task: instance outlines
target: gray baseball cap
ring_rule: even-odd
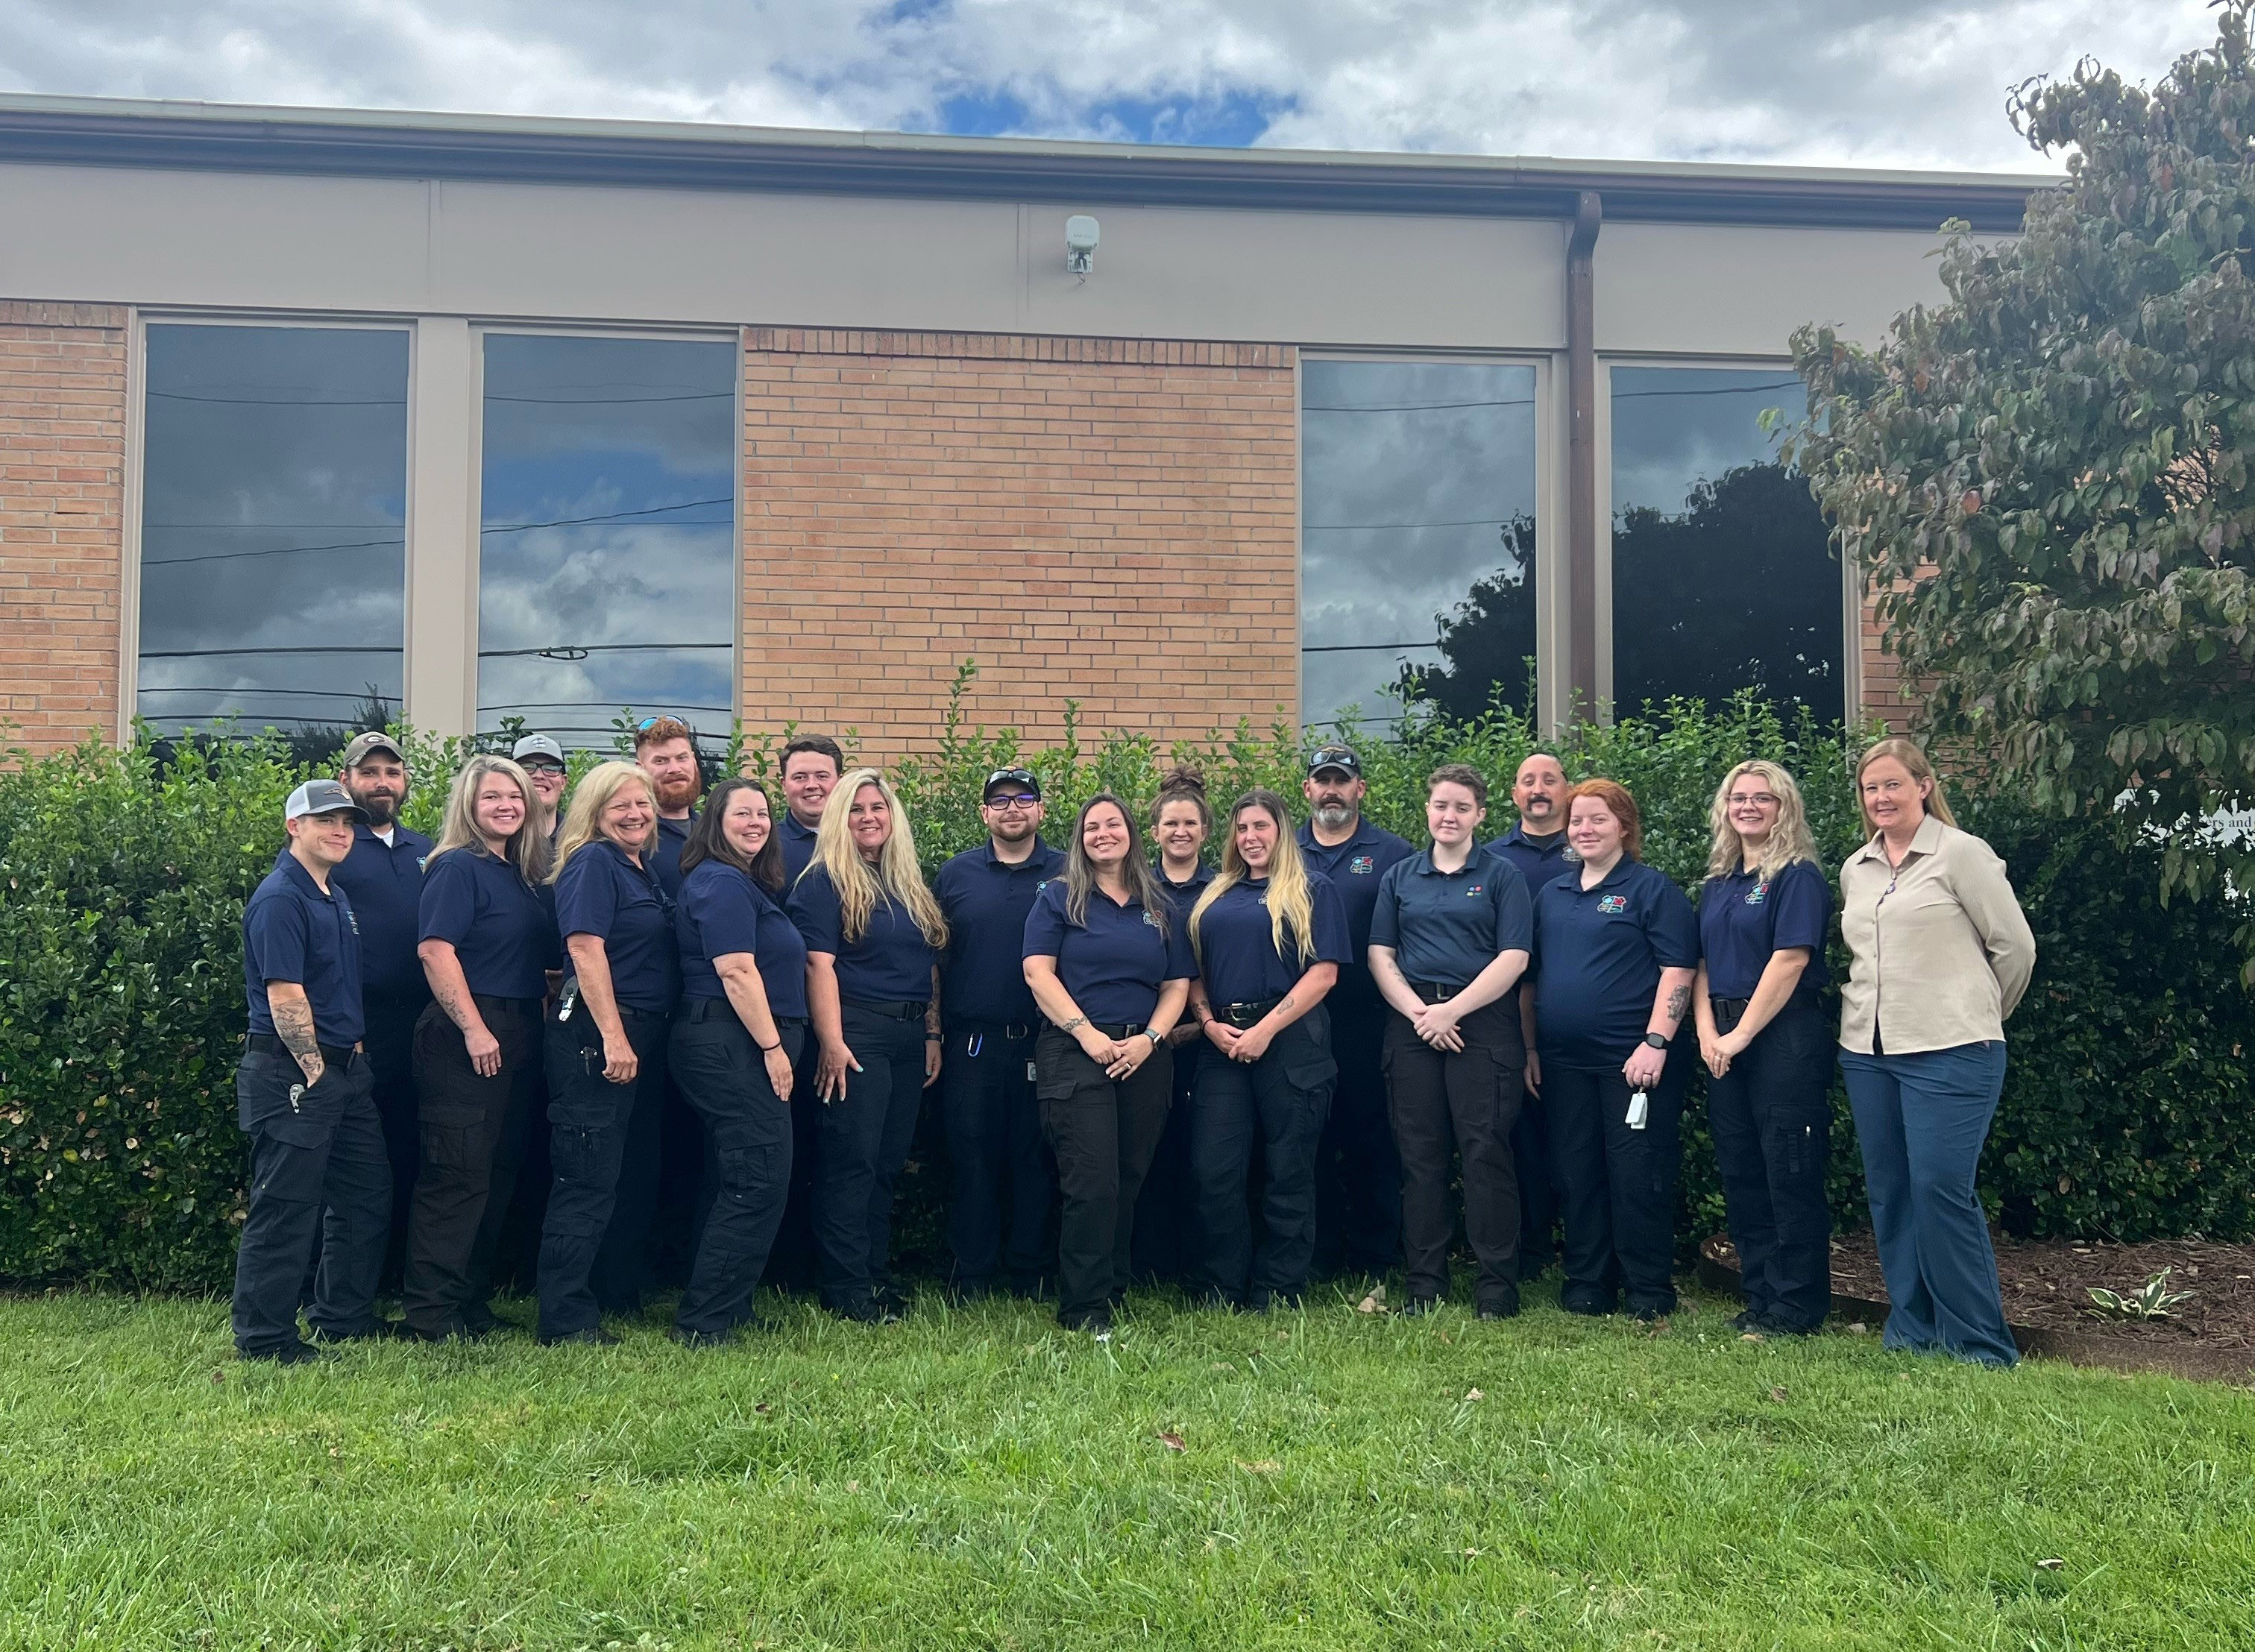
[[[566,764],[566,756],[559,744],[548,736],[536,733],[523,736],[515,742],[510,753],[512,760],[521,763],[529,757],[544,758],[560,765]]]
[[[291,793],[285,804],[285,821],[339,812],[349,814],[355,822],[365,823],[369,817],[341,784],[331,779],[313,779],[302,783]]]
[[[383,731],[373,731],[357,735],[344,749],[341,760],[341,766],[349,769],[362,764],[371,752],[386,751],[404,765],[407,757],[397,742]]]

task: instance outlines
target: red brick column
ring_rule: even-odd
[[[966,655],[981,668],[969,711],[975,721],[1054,737],[1067,697],[1081,701],[1086,730],[1149,732],[1164,746],[1247,715],[1258,724],[1296,714],[1298,649],[1295,352],[1289,346],[754,328],[746,332],[743,699],[748,728],[856,729],[872,758],[928,749],[938,738],[947,683]]]
[[[126,312],[116,306],[0,300],[0,740],[43,750],[73,743],[92,732],[116,738],[118,727],[127,349]]]

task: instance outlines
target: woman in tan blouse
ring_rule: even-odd
[[[2003,1027],[2030,981],[2036,948],[2000,860],[1984,841],[1957,829],[1926,754],[1912,741],[1894,737],[1872,745],[1858,763],[1858,787],[1872,837],[1842,867],[1842,928],[1853,962],[1844,992],[1840,1056],[1865,1167],[1874,1235],[1892,1305],[1885,1345],[2007,1366],[2017,1362],[2017,1348],[2006,1321],[1992,1248],[1975,1189],[1976,1171],[2006,1071]]]

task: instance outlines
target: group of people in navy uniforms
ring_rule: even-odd
[[[1713,858],[1698,903],[1641,858],[1641,818],[1626,788],[1531,754],[1512,778],[1515,823],[1494,834],[1486,777],[1459,764],[1429,776],[1422,848],[1366,821],[1361,758],[1342,743],[1310,752],[1300,803],[1257,788],[1217,810],[1194,770],[1171,771],[1149,808],[1100,793],[1047,843],[1041,781],[1029,768],[997,769],[982,790],[987,841],[924,878],[912,827],[889,780],[817,735],[788,745],[775,784],[732,776],[706,792],[691,730],[657,717],[636,730],[635,760],[599,762],[566,790],[563,750],[537,734],[454,775],[436,844],[398,823],[411,778],[397,743],[366,733],[285,805],[286,845],[243,916],[249,1027],[237,1091],[253,1168],[233,1310],[239,1353],[293,1363],[363,1336],[473,1339],[490,1334],[513,1222],[526,1225],[540,1341],[608,1343],[655,1283],[681,1286],[672,1334],[690,1348],[722,1346],[750,1323],[762,1282],[809,1291],[841,1319],[884,1324],[911,1306],[894,1275],[893,1211],[928,1091],[936,1095],[949,1178],[944,1229],[954,1293],[1052,1298],[1062,1326],[1106,1337],[1132,1287],[1166,1283],[1213,1306],[1254,1313],[1298,1305],[1316,1280],[1402,1281],[1400,1312],[1422,1317],[1449,1303],[1458,1220],[1472,1256],[1471,1310],[1483,1320],[1515,1315],[1522,1283],[1561,1264],[1566,1311],[1657,1319],[1672,1312],[1681,1115],[1695,1062],[1708,1068],[1711,1122],[1756,1335],[1813,1332],[1829,1309],[1830,1077],[1845,1066],[1860,1130],[1916,1137],[1936,1096],[1986,1128],[1979,1082],[2003,1054],[1920,1047],[1922,1022],[1893,975],[1854,1051],[1823,996],[1835,900],[1791,775],[1771,763],[1741,763],[1716,792]],[[1963,1218],[1970,1164],[1900,1152],[1880,1248],[1914,1278],[1890,1339],[2001,1362]],[[1848,923],[1858,983],[1884,927],[1898,948],[1951,943],[1931,864],[1918,917],[1882,909],[1918,857],[1946,853],[1961,889],[1981,872],[1914,746],[1894,741],[1859,774],[1890,884]],[[2008,934],[1986,949],[1999,1024],[2027,982]],[[2009,928],[1990,891],[1964,900],[1977,928]],[[397,1280],[402,1318],[378,1314],[387,1281]]]

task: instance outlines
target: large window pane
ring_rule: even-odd
[[[1507,703],[1525,708],[1535,641],[1535,368],[1513,364],[1314,361],[1303,366],[1303,718],[1313,726],[1357,705],[1366,722],[1391,723],[1407,695],[1469,716],[1485,708],[1498,688]]]
[[[361,724],[400,709],[404,612],[408,340],[403,330],[158,324],[146,329],[137,711],[165,732],[224,716],[290,730]]]
[[[479,728],[497,732],[512,719],[573,746],[609,746],[621,713],[680,715],[704,736],[727,737],[735,702],[734,639],[737,633],[734,437],[735,349],[730,343],[495,333],[485,339],[480,602]]]
[[[1621,368],[1612,368],[1612,567],[1615,703],[1624,712],[1672,695],[1718,703],[1751,685],[1780,700],[1801,699],[1828,721],[1843,714],[1843,589],[1841,570],[1805,479],[1776,462],[1774,441],[1758,424],[1764,409],[1798,410],[1805,404],[1800,382],[1788,369]]]

